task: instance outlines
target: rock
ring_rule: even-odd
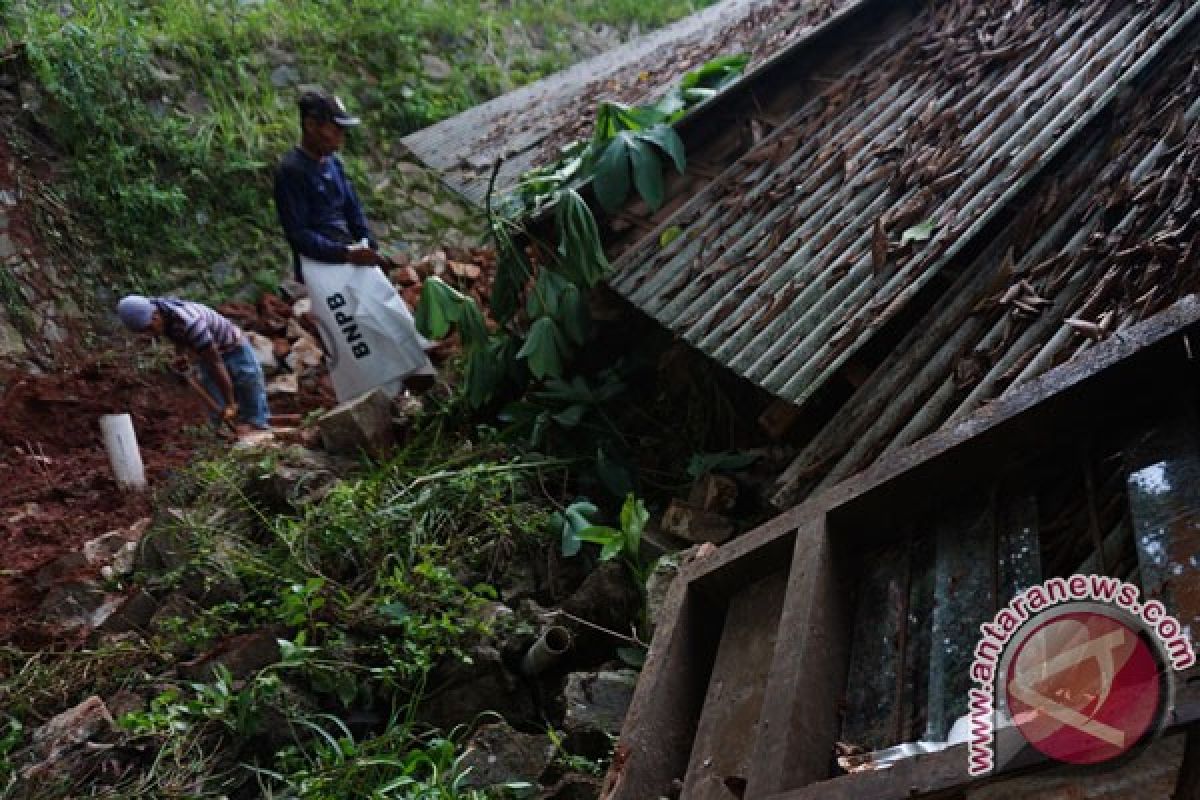
[[[601,663],[612,657],[615,641],[611,635],[597,630],[595,626],[626,635],[641,611],[642,597],[640,589],[629,576],[624,565],[615,560],[602,563],[586,578],[578,589],[562,603],[562,609],[575,617],[588,621],[592,625],[582,625],[565,616],[555,621],[571,630],[575,644],[567,659],[576,666],[588,666]]]
[[[105,622],[124,600],[122,596],[108,593],[93,584],[79,582],[61,584],[50,589],[38,609],[39,616],[46,625],[59,630],[95,629]]]
[[[296,56],[293,52],[278,47],[274,45],[269,45],[264,48],[263,53],[272,65],[292,64],[296,64]]]
[[[219,286],[224,286],[234,280],[237,275],[236,265],[232,259],[221,259],[211,265],[210,270],[210,274],[213,281]]]
[[[146,699],[137,693],[123,688],[118,690],[106,700],[105,704],[113,719],[118,720],[127,714],[142,711],[146,706]]]
[[[216,678],[218,666],[224,666],[234,679],[243,679],[280,660],[280,652],[276,634],[266,631],[258,631],[227,639],[211,651],[191,661],[180,663],[177,668],[179,675],[184,679],[199,682],[207,682]]]
[[[578,773],[568,773],[560,778],[554,785],[545,790],[538,796],[543,800],[595,800],[600,796],[602,782],[599,777]]]
[[[637,681],[637,673],[631,670],[579,672],[569,674],[564,694],[566,705],[564,727],[569,734],[590,733],[604,734],[601,739],[607,752],[608,736],[616,736],[619,732],[632,698]]]
[[[32,742],[35,752],[42,758],[48,761],[58,758],[64,752],[92,739],[98,735],[112,729],[113,719],[108,709],[98,696],[92,695],[79,704],[57,715],[35,730],[32,735]]]
[[[289,64],[281,64],[273,69],[270,74],[270,82],[275,88],[280,89],[299,83],[302,78],[298,70]]]
[[[249,489],[253,497],[269,508],[282,512],[298,508],[306,504],[318,501],[326,495],[339,478],[324,460],[319,461],[315,458],[305,465],[277,464],[268,474],[259,476],[254,480]]]
[[[479,279],[482,273],[481,269],[477,266],[473,264],[450,261],[447,266],[452,275],[460,279],[473,281]]]
[[[449,78],[453,73],[452,67],[444,60],[436,56],[424,53],[421,57],[421,65],[424,75],[431,80],[436,81],[443,81]]]
[[[405,287],[420,283],[421,279],[415,268],[408,266],[392,270],[389,277],[394,284]]]
[[[34,588],[39,591],[43,591],[90,566],[87,558],[81,552],[69,552],[50,562],[41,568],[34,577]]]
[[[159,608],[158,603],[147,593],[141,589],[137,589],[122,601],[120,605],[97,629],[98,633],[106,634],[148,630],[152,620]]]
[[[166,596],[159,605],[147,625],[148,629],[154,632],[165,632],[170,628],[181,622],[185,623],[195,617],[200,610],[198,605],[183,592],[175,591]]]
[[[377,389],[340,405],[322,415],[318,421],[318,425],[325,450],[330,453],[353,455],[361,451],[376,454],[386,450],[394,444],[394,434],[391,417],[391,400],[384,391]]]
[[[738,494],[738,487],[736,481],[727,476],[713,473],[704,473],[694,484],[688,498],[689,505],[709,512],[726,513],[732,510],[736,502]]]
[[[681,564],[686,562],[700,546],[696,545],[686,551],[661,556],[646,581],[646,616],[651,636],[656,628],[671,585],[679,572]]]
[[[418,283],[410,286],[403,288],[400,293],[411,313],[415,313],[419,305],[422,288]]]
[[[663,516],[662,523],[663,530],[670,534],[694,543],[710,542],[716,544],[722,544],[733,535],[734,527],[732,522],[719,514],[694,507],[677,499],[673,499]]]
[[[310,335],[302,332],[292,345],[291,351],[287,357],[286,362],[290,370],[295,373],[301,374],[307,369],[314,368],[320,365],[323,357],[323,352],[320,346]]]
[[[181,104],[183,109],[194,118],[211,112],[211,107],[206,97],[200,92],[190,88],[186,93]]]
[[[801,413],[800,409],[793,404],[781,399],[775,399],[761,414],[758,419],[758,425],[771,439],[776,440],[784,438],[800,419]]]
[[[275,355],[273,341],[264,335],[251,331],[245,331],[244,334],[248,342],[265,374],[269,375],[279,370],[279,364]]]
[[[459,763],[461,778],[458,785],[464,788],[480,788],[524,781],[536,787],[539,777],[554,757],[555,745],[547,735],[525,734],[519,733],[503,722],[482,726],[469,741]]]
[[[28,351],[21,333],[2,316],[0,311],[0,357],[21,358],[27,355]]]
[[[224,316],[244,330],[248,330],[258,325],[258,312],[256,307],[250,303],[239,301],[229,301],[214,308],[217,312]]]
[[[440,728],[449,729],[465,720],[475,719],[482,714],[492,712],[512,721],[539,724],[543,714],[525,683],[519,680],[505,668],[501,654],[495,647],[477,646],[469,650],[470,663],[454,658],[445,659],[431,672],[418,714],[421,721]]]
[[[83,556],[87,563],[97,567],[110,564],[131,544],[136,547],[136,543],[130,541],[125,532],[113,530],[101,535],[84,543],[82,550]]]
[[[294,373],[287,373],[278,375],[271,379],[266,386],[266,391],[268,396],[289,395],[296,395],[299,391],[299,377]]]
[[[304,313],[296,308],[296,304],[303,300],[309,299],[309,292],[306,286],[293,278],[287,277],[279,281],[279,288],[280,294],[284,300],[293,303],[293,313],[297,314]],[[304,308],[304,311],[311,311],[311,300],[308,305]]]
[[[190,543],[185,535],[175,524],[161,527],[142,538],[138,545],[135,557],[135,567],[157,572],[173,571],[187,564],[191,557],[192,551]]]
[[[268,292],[262,294],[258,302],[259,314],[287,318],[293,315],[293,309],[291,305],[274,294]]]

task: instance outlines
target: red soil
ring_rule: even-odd
[[[194,439],[183,429],[202,422],[200,401],[168,374],[140,375],[126,365],[92,363],[64,374],[40,376],[14,375],[0,377],[6,390],[0,400],[0,565],[0,642],[4,639],[41,599],[31,580],[41,567],[102,533],[128,526],[151,513],[149,494],[119,492],[113,478],[100,435],[99,416],[109,413],[129,413],[133,419],[151,489],[162,486],[171,472],[189,460]]]

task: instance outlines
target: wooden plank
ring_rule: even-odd
[[[1193,724],[1186,729],[1186,743],[1181,768],[1177,779],[1174,800],[1200,800],[1200,724]]]
[[[626,717],[602,795],[608,800],[642,800],[671,794],[671,781],[683,778],[722,628],[725,609],[692,590],[684,572],[673,583],[663,607],[659,624]]]
[[[779,626],[779,635],[771,665],[757,741],[751,762],[746,797],[758,797],[828,777],[840,723],[840,701],[848,668],[850,611],[841,571],[822,518],[812,520],[797,533],[786,598]]]
[[[720,785],[722,790],[745,786],[752,748],[759,735],[759,718],[778,631],[787,582],[787,572],[780,571],[748,586],[731,600],[685,779],[683,796],[694,797],[701,785]]]

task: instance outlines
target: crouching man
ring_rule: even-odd
[[[147,297],[129,295],[118,301],[117,312],[122,322],[131,331],[164,337],[175,345],[177,356],[175,367],[181,371],[189,369],[189,354],[195,354],[200,367],[202,382],[215,406],[214,421],[237,422],[261,430],[269,429],[269,415],[262,369],[242,331],[227,318],[205,305],[169,297]]]

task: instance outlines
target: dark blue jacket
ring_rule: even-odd
[[[326,263],[345,263],[347,245],[366,239],[373,248],[376,243],[370,232],[360,203],[346,176],[340,160],[334,154],[317,162],[297,146],[283,157],[275,173],[274,190],[277,213],[293,252],[295,277],[301,282],[300,255]]]

